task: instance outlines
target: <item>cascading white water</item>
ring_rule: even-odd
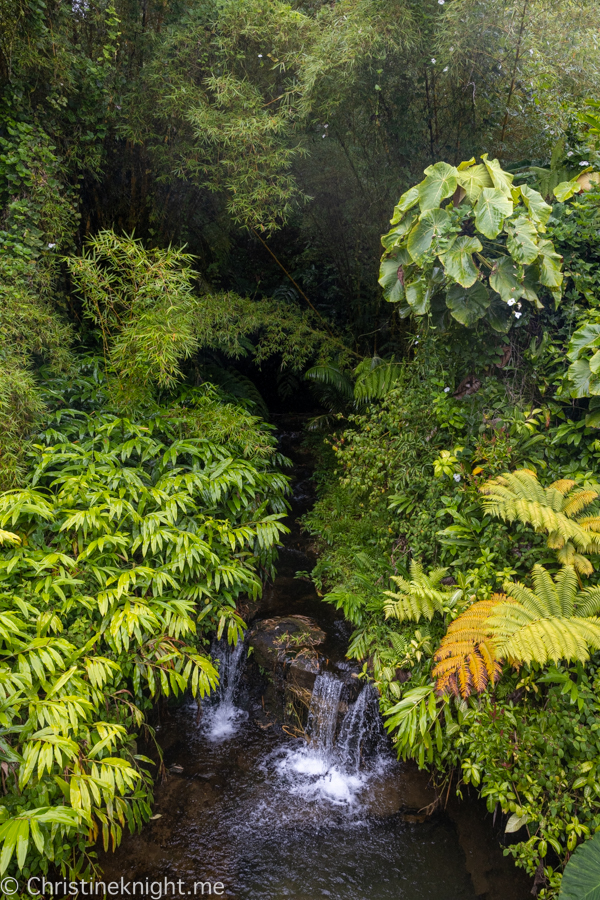
[[[298,749],[285,748],[278,758],[278,773],[284,779],[288,790],[307,799],[325,799],[336,804],[345,805],[354,804],[375,769],[362,765],[362,750],[368,737],[372,737],[377,733],[379,716],[377,704],[377,694],[373,686],[367,685],[345,715],[337,742],[335,740],[343,682],[327,671],[316,678],[310,705],[306,732],[309,742]]]
[[[341,765],[349,772],[358,773],[361,767],[364,752],[376,751],[383,741],[383,731],[378,703],[378,693],[373,685],[367,684],[363,688],[357,700],[349,709],[343,720],[336,745],[336,752]]]
[[[309,708],[306,732],[309,738],[309,743],[312,749],[318,751],[323,755],[329,755],[333,749],[338,716],[340,698],[343,687],[343,682],[328,672],[326,672],[316,677]]]
[[[238,640],[237,644],[233,647],[224,641],[219,642],[213,652],[214,658],[219,661],[219,686],[214,696],[208,699],[203,708],[204,712],[202,721],[205,734],[211,741],[220,741],[231,737],[236,731],[242,720],[246,719],[248,714],[243,710],[235,706],[234,700],[243,671],[246,656],[244,640]]]

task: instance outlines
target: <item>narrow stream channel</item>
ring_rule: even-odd
[[[290,430],[289,417],[280,430],[282,450],[294,460],[294,501],[289,523],[292,530],[280,555],[277,579],[267,587],[252,622],[277,616],[301,615],[313,618],[326,633],[327,670],[317,676],[309,705],[307,740],[283,729],[265,702],[265,688],[249,675],[246,646],[214,648],[221,661],[222,683],[218,696],[205,703],[199,720],[195,703],[189,702],[170,712],[157,731],[170,775],[157,789],[153,820],[137,836],[126,835],[117,853],[100,855],[106,881],[174,882],[178,894],[225,896],[230,900],[317,900],[484,900],[525,900],[530,895],[527,881],[502,854],[482,806],[462,803],[456,817],[440,811],[429,817],[422,813],[431,798],[424,775],[396,761],[384,735],[374,688],[366,686],[346,708],[340,727],[335,732],[349,628],[336,612],[321,602],[309,581],[294,578],[296,571],[310,569],[314,562],[296,520],[311,504],[310,467],[301,450],[301,429]]]

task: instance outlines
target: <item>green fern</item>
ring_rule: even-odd
[[[592,564],[583,553],[600,554],[600,516],[581,516],[582,512],[597,500],[598,492],[577,486],[574,480],[562,479],[545,488],[539,482],[535,473],[527,468],[510,473],[505,473],[487,482],[479,489],[484,495],[483,504],[486,512],[510,522],[518,521],[532,526],[538,531],[548,533],[548,546],[557,552],[557,558],[561,564],[571,566],[583,574],[591,574],[594,570]]]
[[[495,606],[485,625],[493,637],[497,656],[512,662],[545,664],[550,661],[584,661],[589,658],[590,650],[600,649],[600,620],[595,616],[600,610],[600,586],[580,590],[576,570],[571,566],[566,566],[553,578],[543,566],[535,565],[533,571],[533,590],[517,582],[505,582],[506,601]]]
[[[429,575],[425,574],[419,562],[412,561],[410,567],[410,581],[400,576],[392,576],[392,580],[397,584],[400,590],[396,592],[386,591],[384,595],[390,599],[383,605],[386,618],[394,617],[402,621],[413,621],[417,622],[423,617],[431,621],[435,613],[443,615],[448,607],[456,600],[456,588],[442,586],[441,582],[448,570],[444,568],[432,570]]]

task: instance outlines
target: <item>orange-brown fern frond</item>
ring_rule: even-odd
[[[466,698],[473,692],[481,693],[489,683],[495,684],[501,675],[501,661],[497,658],[493,640],[490,636],[486,621],[498,604],[511,601],[503,594],[495,594],[488,600],[476,602],[451,623],[434,656],[435,664],[432,674],[436,681],[436,690],[439,695],[449,693]]]

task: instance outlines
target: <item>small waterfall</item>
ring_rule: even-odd
[[[383,733],[378,706],[378,693],[372,685],[366,685],[355,703],[347,710],[336,742],[336,732],[339,708],[344,682],[328,671],[316,677],[310,704],[306,732],[308,743],[297,749],[288,746],[279,757],[278,770],[291,794],[313,800],[324,799],[337,805],[348,806],[355,804],[360,793],[373,775],[379,762],[380,740]]]
[[[328,672],[316,676],[308,714],[307,731],[310,746],[324,755],[329,755],[333,749],[341,694],[343,687],[343,682]]]
[[[363,688],[356,702],[348,709],[341,726],[336,746],[336,751],[341,764],[349,772],[358,773],[365,754],[376,752],[381,743],[383,736],[383,731],[379,712],[378,693],[374,686],[367,683]]]
[[[236,645],[232,646],[225,641],[218,642],[213,651],[213,657],[219,661],[219,686],[214,695],[208,699],[204,708],[203,727],[210,740],[217,741],[227,739],[235,733],[240,722],[247,717],[247,713],[243,710],[236,707],[234,701],[243,671],[246,657],[244,640],[238,640]]]

